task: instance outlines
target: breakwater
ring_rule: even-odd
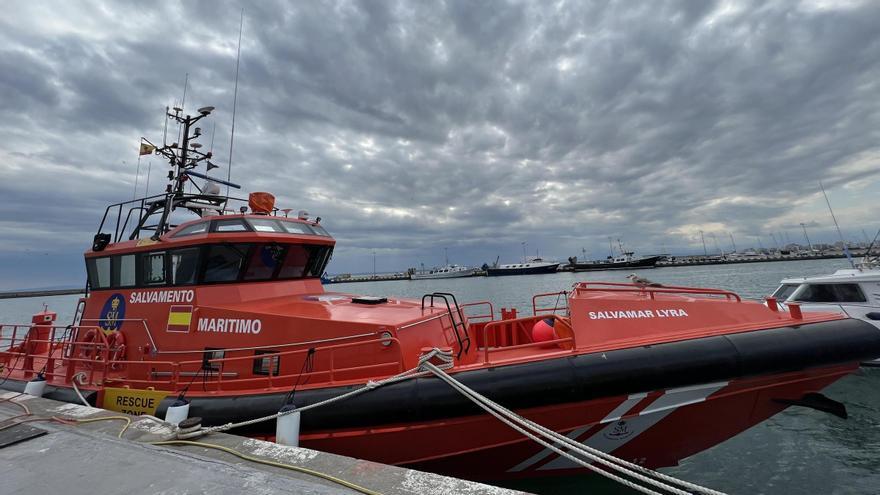
[[[18,298],[54,296],[76,294],[85,294],[85,288],[79,288],[77,289],[68,289],[46,290],[32,290],[16,291],[0,292],[0,299]]]

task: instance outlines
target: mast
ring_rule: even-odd
[[[233,107],[230,140],[228,161],[227,182],[231,181],[231,174],[233,151],[236,112],[237,106],[237,94],[239,74],[241,47],[241,43],[243,28],[243,19],[244,7],[241,11],[239,36],[238,43],[236,64],[234,88]],[[227,184],[226,195],[228,199],[229,194],[229,187]]]
[[[715,245],[716,250],[720,251],[721,256],[724,257],[725,255],[724,251],[719,246],[717,239],[717,237],[714,232],[710,234],[713,239],[713,241]]]
[[[194,137],[190,135],[190,130],[194,124],[211,113],[214,107],[204,107],[199,109],[199,115],[195,117],[188,115],[181,117],[179,111],[176,107],[174,114],[167,113],[168,117],[183,125],[182,142],[180,148],[175,148],[177,142],[156,151],[168,158],[175,169],[172,173],[171,182],[166,188],[165,207],[152,239],[157,240],[163,234],[169,230],[168,219],[170,213],[174,208],[174,199],[183,195],[183,189],[186,178],[185,172],[189,168],[194,168],[199,161],[209,159],[211,153],[202,154],[193,149],[193,152],[203,156],[194,160],[193,164],[189,164],[188,157],[190,141],[201,136],[200,128],[196,128]],[[179,155],[175,152],[179,149]]]
[[[154,147],[153,153],[166,157],[172,169],[168,175],[169,182],[166,186],[164,197],[143,204],[144,211],[128,239],[137,239],[142,230],[154,230],[152,237],[155,240],[172,228],[169,222],[170,213],[180,206],[188,208],[193,212],[200,213],[200,209],[192,207],[190,201],[195,200],[204,204],[204,206],[220,209],[228,199],[209,193],[204,193],[196,184],[192,184],[198,192],[187,194],[184,190],[186,181],[192,183],[192,176],[236,188],[241,187],[236,184],[199,173],[193,170],[204,161],[208,171],[218,167],[209,160],[213,157],[211,150],[205,153],[198,151],[203,145],[194,141],[202,135],[201,128],[194,126],[198,121],[211,114],[215,107],[207,106],[198,109],[198,116],[181,115],[182,109],[178,107],[166,110],[166,119],[173,120],[182,126],[181,143],[165,144],[159,147],[144,139],[147,144]],[[154,225],[146,226],[147,219],[161,212],[161,219]]]
[[[811,255],[813,251],[813,247],[807,234],[807,231],[803,222],[800,223],[800,224],[803,230],[805,238],[808,244]]]
[[[820,180],[820,187],[827,204],[834,223],[839,236],[843,246],[843,250],[848,260],[853,268],[856,268],[854,263],[846,242],[843,236],[838,223],[835,216],[826,192]]]

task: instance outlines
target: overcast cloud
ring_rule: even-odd
[[[714,234],[726,250],[732,233],[740,247],[771,242],[770,232],[801,240],[800,222],[806,223],[814,240],[835,240],[817,183],[824,182],[846,235],[859,241],[880,227],[876,209],[880,180],[880,2],[672,2],[347,1],[343,2],[19,2],[7,4],[0,22],[0,284],[4,288],[78,284],[85,278],[81,260],[107,204],[132,198],[139,137],[161,140],[165,106],[180,102],[188,72],[187,111],[207,104],[217,107],[201,140],[208,146],[214,121],[216,162],[227,163],[239,14],[245,10],[232,177],[248,191],[268,190],[276,194],[278,206],[311,211],[339,241],[330,273],[370,271],[375,250],[380,272],[442,263],[444,246],[455,263],[478,265],[496,258],[515,262],[525,241],[530,252],[561,259],[587,251],[593,258],[606,256],[609,236],[642,253],[702,251],[698,230]],[[152,157],[151,194],[163,188],[167,165]],[[140,162],[139,193],[143,194],[149,158]]]

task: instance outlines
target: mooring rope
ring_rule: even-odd
[[[469,388],[446,373],[437,366],[426,360],[420,362],[420,367],[431,372],[454,389],[509,426],[534,441],[579,465],[640,492],[653,495],[658,493],[593,465],[559,448],[531,433],[527,429],[556,441],[590,460],[655,487],[679,495],[687,495],[691,493],[666,483],[676,484],[687,489],[711,495],[725,495],[721,492],[669,476],[624,460],[580,443],[565,436],[522,417]]]
[[[651,495],[661,495],[660,493],[633,481],[637,480],[654,488],[677,495],[689,495],[694,492],[712,495],[725,495],[724,493],[670,476],[622,459],[588,446],[525,418],[471,389],[443,371],[453,367],[454,359],[452,352],[435,348],[419,357],[419,366],[382,380],[369,382],[364,386],[334,397],[305,406],[245,421],[204,428],[194,431],[178,432],[177,438],[183,440],[273,420],[295,412],[302,412],[345,400],[383,386],[413,378],[434,375],[493,416],[523,435],[541,445],[585,468],[639,492]],[[619,475],[625,475],[633,480],[627,479]]]
[[[186,439],[197,438],[215,432],[222,432],[259,423],[278,419],[283,416],[297,412],[302,412],[345,400],[383,386],[403,381],[409,379],[431,375],[428,371],[422,371],[418,366],[385,379],[374,381],[368,381],[364,386],[334,397],[305,406],[278,412],[273,414],[249,420],[202,428],[196,431],[179,434],[177,439]],[[422,359],[430,359],[445,352],[435,348],[420,358],[420,365]],[[451,367],[452,355],[449,351],[449,366]]]

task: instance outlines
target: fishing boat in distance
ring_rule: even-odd
[[[444,247],[445,266],[439,268],[435,267],[427,271],[422,264],[421,270],[412,270],[410,276],[412,280],[433,279],[459,278],[475,276],[477,270],[474,268],[461,266],[449,263],[448,252]]]
[[[618,256],[610,256],[605,260],[580,261],[575,257],[568,257],[569,265],[575,271],[595,271],[602,270],[639,269],[654,268],[658,261],[664,260],[664,256],[651,256],[635,258],[633,252],[625,252]]]
[[[446,266],[427,270],[415,271],[411,273],[410,278],[414,280],[431,279],[462,278],[474,276],[476,272],[476,268],[462,266],[451,264],[447,264]]]
[[[522,263],[500,264],[496,263],[486,267],[487,276],[524,275],[556,273],[560,264],[559,262],[544,261],[541,257],[526,258]]]
[[[609,244],[610,254],[605,260],[589,260],[579,261],[576,256],[568,258],[568,263],[567,267],[574,271],[593,271],[606,270],[654,268],[659,261],[665,259],[665,256],[652,256],[636,258],[634,252],[625,250],[620,238],[617,240],[619,253],[618,257],[614,255],[614,247],[609,236]],[[586,250],[582,250],[585,256],[586,258]]]
[[[188,194],[183,185],[207,176],[193,170],[208,158],[191,148],[191,125],[211,112],[207,107],[196,117],[168,114],[183,125],[183,146],[158,146],[154,152],[169,159],[173,172],[165,194],[109,205],[85,259],[89,292],[79,300],[72,323],[58,322],[50,309],[34,315],[31,323],[0,326],[1,388],[23,392],[32,381],[45,381],[44,397],[136,414],[162,415],[187,403],[190,416],[201,416],[203,426],[240,424],[233,433],[274,440],[276,412],[289,407],[317,406],[302,413],[299,442],[302,447],[477,480],[584,474],[587,469],[532,441],[485,412],[439,376],[411,376],[383,385],[382,381],[419,368],[436,349],[448,356],[447,376],[525,418],[586,445],[651,468],[669,466],[732,437],[794,404],[846,416],[845,408],[819,391],[857,369],[860,360],[880,355],[880,333],[871,324],[832,313],[802,312],[795,303],[785,311],[717,289],[581,282],[566,290],[532,296],[532,314],[520,316],[483,300],[462,305],[451,292],[431,292],[416,300],[325,291],[320,280],[337,243],[316,218],[283,216],[269,193],[253,193],[246,199],[228,198],[209,186]],[[193,219],[173,225],[171,213],[193,212]],[[355,389],[364,389],[360,395],[344,398]]]

